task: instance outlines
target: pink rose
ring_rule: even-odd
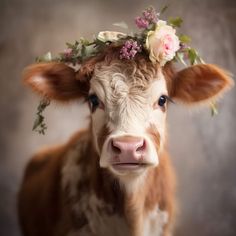
[[[146,40],[146,47],[149,52],[149,56],[150,60],[154,63],[159,62],[161,66],[164,66],[166,62],[167,62],[173,59],[175,55],[176,51],[178,51],[180,47],[180,44],[179,39],[175,34],[176,32],[174,28],[166,24],[166,22],[164,21],[159,20],[156,25],[155,31],[149,31]]]

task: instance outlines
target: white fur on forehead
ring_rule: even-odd
[[[124,74],[120,73],[116,73],[112,75],[111,74],[110,85],[111,90],[112,94],[114,92],[113,96],[120,96],[122,97],[128,93],[129,93],[129,88],[127,78]]]
[[[103,65],[99,64],[95,66],[94,73],[94,77],[100,80],[104,80],[106,76],[113,75],[119,73],[125,75],[127,79],[128,77],[127,83],[132,83],[133,85],[137,85],[137,84],[145,86],[147,83],[157,77],[157,72],[162,69],[153,66],[153,67],[148,66],[144,63],[145,64],[140,64],[125,62],[119,60],[108,65]]]
[[[156,79],[163,78],[163,76],[160,67],[159,69],[155,68],[147,68],[144,64],[142,68],[140,68],[136,65],[131,65],[119,62],[115,62],[109,65],[97,65],[95,68],[93,77],[91,81],[91,89],[94,93],[95,91],[101,100],[110,96],[107,93],[116,91],[123,94],[128,92],[128,88],[135,94],[138,88],[139,93],[141,88],[143,91],[147,89],[152,81]],[[115,89],[118,87],[123,89]],[[108,87],[112,90],[107,89]]]

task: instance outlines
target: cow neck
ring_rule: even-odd
[[[163,178],[160,178],[162,173],[161,169],[162,161],[158,167],[153,168],[149,170],[141,184],[132,192],[128,193],[122,185],[120,185],[119,180],[115,177],[106,169],[99,167],[99,156],[96,151],[92,143],[87,146],[87,152],[91,158],[89,164],[91,167],[91,172],[90,186],[97,196],[100,199],[112,206],[114,213],[118,213],[120,215],[125,217],[133,235],[138,236],[142,230],[142,226],[143,218],[148,210],[152,210],[156,207],[157,201],[161,209],[166,209],[166,202],[164,201],[165,193],[163,193]]]

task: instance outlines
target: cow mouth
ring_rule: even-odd
[[[113,163],[112,166],[115,170],[120,171],[130,170],[129,171],[135,170],[144,169],[151,166],[153,164],[149,163],[144,163],[136,162],[138,163],[134,162],[136,163],[126,162],[128,163]]]

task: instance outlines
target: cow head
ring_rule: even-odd
[[[174,72],[170,63],[162,67],[152,64],[149,59],[142,55],[138,56],[133,60],[120,60],[119,55],[113,50],[90,59],[83,64],[78,72],[63,63],[41,63],[33,65],[25,69],[24,78],[25,82],[41,95],[60,101],[66,101],[79,98],[85,98],[89,105],[91,111],[92,129],[94,147],[99,155],[100,159],[100,167],[109,169],[113,174],[121,179],[129,177],[133,177],[142,176],[150,168],[158,165],[159,161],[159,157],[165,143],[166,117],[168,103],[172,100],[190,105],[204,104],[208,105],[233,84],[232,80],[225,71],[213,65],[206,64],[202,64],[191,66],[178,72]]]

